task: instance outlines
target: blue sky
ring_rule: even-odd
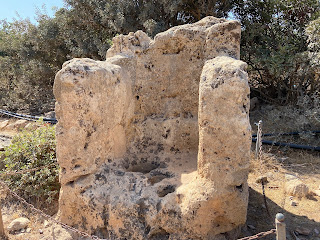
[[[46,8],[46,12],[51,16],[52,16],[54,12],[51,8],[55,6],[59,8],[60,8],[64,6],[63,0],[0,0],[0,20],[5,19],[7,19],[7,21],[10,21],[14,18],[18,18],[16,14],[16,12],[23,18],[28,18],[34,23],[36,22],[35,18],[36,16],[37,8],[42,9],[43,4],[45,4]]]

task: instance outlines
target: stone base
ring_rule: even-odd
[[[200,178],[197,172],[197,153],[187,154],[178,154],[167,154],[160,156],[159,160],[152,165],[135,166],[134,168],[121,170],[111,162],[102,166],[100,171],[92,175],[82,176],[76,181],[62,186],[59,216],[63,222],[71,223],[76,227],[89,231],[100,238],[115,239],[234,239],[239,225],[245,221],[248,189],[246,185],[239,189],[235,187],[227,190],[216,189],[212,183]],[[237,201],[236,208],[233,201]],[[228,209],[227,213],[224,209]]]

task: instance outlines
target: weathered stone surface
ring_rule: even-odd
[[[4,128],[9,124],[9,120],[1,120],[0,123],[0,130]]]
[[[49,111],[51,112],[48,112],[44,114],[46,118],[49,118],[54,119],[55,117],[55,112],[53,111]]]
[[[73,238],[71,234],[65,229],[62,226],[55,224],[52,227],[51,231],[51,235],[52,239],[57,240],[72,240],[76,238]]]
[[[302,235],[306,235],[307,236],[308,234],[309,236],[312,231],[311,229],[305,227],[299,226],[298,227],[297,226],[295,230],[298,234]]]
[[[9,232],[14,231],[19,231],[19,230],[27,228],[27,227],[30,222],[30,220],[26,218],[22,217],[21,217],[19,218],[18,218],[14,220],[9,224],[7,228]]]
[[[296,179],[292,179],[294,180],[287,181],[285,185],[285,189],[286,193],[292,196],[298,197],[300,198],[305,197],[309,194],[309,190],[308,186],[301,181],[302,180]]]
[[[157,35],[153,41],[142,31],[114,38],[112,47],[107,54],[107,60],[103,62],[86,59],[74,59],[64,64],[56,76],[54,91],[56,97],[57,135],[57,156],[61,169],[60,179],[62,184],[59,205],[59,216],[62,221],[103,238],[120,239],[235,239],[241,225],[245,223],[248,197],[247,175],[251,138],[248,118],[249,100],[249,90],[245,68],[246,64],[238,60],[239,56],[240,23],[208,17],[194,24],[178,26]]]
[[[19,120],[18,120],[12,123],[7,125],[6,128],[6,129],[11,130],[18,130],[25,127],[28,123],[28,121],[26,120],[21,120],[23,119]]]
[[[0,151],[4,151],[5,147],[9,146],[11,143],[11,141],[12,137],[7,135],[0,135]],[[1,167],[1,162],[0,165]]]

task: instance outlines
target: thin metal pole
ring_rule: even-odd
[[[260,120],[257,125],[258,126],[257,135],[256,146],[255,157],[256,159],[260,159],[261,158],[262,148],[262,120]]]
[[[1,206],[0,207],[0,237],[5,237],[5,233],[4,228],[2,217]]]
[[[276,216],[275,220],[276,230],[276,239],[279,240],[286,240],[286,225],[284,221],[285,219],[284,215],[281,213],[277,213]]]

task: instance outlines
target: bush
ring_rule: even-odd
[[[244,1],[237,1],[234,11],[234,16],[241,21],[242,26],[241,41],[241,59],[248,63],[248,70],[252,92],[251,96],[255,96],[269,103],[285,105],[295,104],[306,95],[311,96],[319,91],[320,87],[317,74],[312,64],[313,59],[308,50],[308,37],[305,31],[308,24],[319,16],[320,12],[320,5],[319,1],[313,0],[305,0],[301,1],[293,0],[281,0],[259,1],[252,0]]]
[[[53,200],[57,200],[59,192],[60,186],[58,179],[59,169],[56,159],[56,155],[55,150],[56,146],[55,135],[55,127],[41,124],[44,125],[35,130],[30,129],[26,130],[13,137],[11,145],[0,155],[0,159],[4,164],[4,166],[0,173],[2,173],[31,169],[41,167],[45,167],[36,171],[19,174],[5,176],[5,182],[8,184],[9,188],[30,202],[41,208],[47,208],[51,204]]]

